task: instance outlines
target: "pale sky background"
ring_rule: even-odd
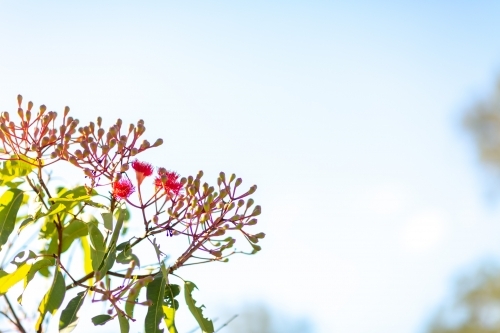
[[[223,309],[237,309],[241,304],[261,301],[293,318],[309,317],[318,333],[419,333],[448,294],[460,272],[484,260],[500,258],[500,209],[486,198],[489,185],[472,144],[461,125],[463,112],[490,91],[500,70],[500,45],[496,40],[500,27],[500,3],[491,1],[418,1],[350,1],[207,1],[0,1],[0,110],[16,111],[16,94],[60,112],[68,104],[74,116],[87,123],[101,114],[109,123],[120,117],[127,123],[144,119],[149,139],[164,138],[165,144],[143,158],[188,176],[202,169],[213,184],[219,171],[236,172],[248,186],[258,184],[255,200],[264,207],[259,226],[267,235],[259,255],[233,257],[228,264],[203,265],[182,269],[179,274],[194,281],[201,290],[196,294],[212,317],[228,318]],[[187,332],[194,324],[180,313],[180,332]],[[103,326],[98,332],[112,332],[116,326]],[[87,332],[92,325],[86,324],[73,332]]]

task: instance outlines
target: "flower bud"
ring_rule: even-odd
[[[33,106],[33,102],[31,101],[28,102],[28,106],[27,110],[31,111],[31,110]]]
[[[66,117],[70,110],[69,106],[65,106],[64,111],[64,117]]]
[[[39,109],[40,111],[39,110],[40,115],[43,115],[44,114],[46,110],[46,106],[45,105],[41,105]]]
[[[159,140],[158,138],[152,146],[153,147],[157,147],[163,144],[163,139],[159,138]]]
[[[20,107],[22,103],[23,98],[22,95],[19,94],[17,97],[18,105]]]

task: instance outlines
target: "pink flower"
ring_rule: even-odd
[[[126,178],[123,178],[119,180],[114,182],[113,181],[112,187],[113,191],[112,192],[113,197],[116,199],[125,199],[129,197],[135,190],[134,186],[133,185],[130,181],[130,180]]]
[[[149,176],[153,174],[154,169],[152,165],[146,162],[142,162],[135,159],[132,163],[132,167],[135,171],[138,185],[140,186],[145,177]]]
[[[180,175],[173,171],[166,171],[160,172],[159,171],[159,175],[155,178],[155,186],[158,188],[163,188],[167,195],[178,194],[182,188],[182,185],[178,179]]]

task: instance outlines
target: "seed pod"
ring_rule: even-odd
[[[157,147],[163,144],[163,139],[159,138],[159,140],[158,138],[152,146],[153,147]]]
[[[237,178],[235,183],[235,187],[237,187],[241,185],[242,181],[242,179],[241,178]]]

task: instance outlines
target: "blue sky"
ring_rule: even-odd
[[[260,228],[267,233],[262,252],[253,257],[234,257],[228,265],[186,268],[182,274],[196,282],[209,314],[219,317],[221,309],[260,300],[292,316],[307,316],[314,322],[318,332],[420,332],[441,301],[446,297],[458,272],[479,261],[500,256],[498,206],[488,204],[485,195],[489,182],[478,162],[472,145],[461,126],[461,116],[476,100],[488,95],[500,70],[500,46],[494,37],[500,29],[500,4],[486,1],[397,2],[275,1],[193,1],[171,2],[149,1],[22,2],[0,1],[0,109],[14,111],[16,94],[57,111],[69,104],[75,117],[89,121],[101,115],[110,122],[120,116],[126,123],[144,118],[150,139],[165,138],[165,145],[143,158],[188,176],[202,168],[213,181],[220,170],[237,173],[248,185],[259,184],[255,200],[263,206]]]

